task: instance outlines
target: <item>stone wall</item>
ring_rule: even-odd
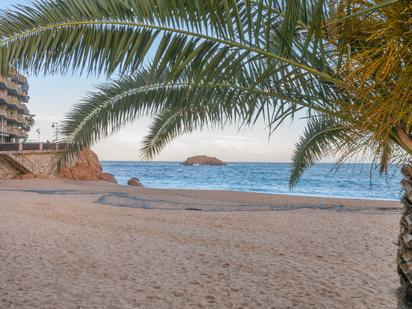
[[[0,179],[9,179],[14,178],[20,174],[11,164],[4,159],[2,158],[0,158]]]
[[[33,163],[35,174],[40,177],[55,176],[57,175],[56,163],[57,161],[56,153],[53,151],[34,151],[30,152],[24,152],[24,154],[19,154],[24,156]]]
[[[56,170],[56,163],[55,165],[57,159],[54,151],[26,151],[13,154],[17,157],[23,157],[32,163],[34,172],[33,176],[40,177],[54,177],[57,175]],[[15,167],[4,158],[0,158],[0,179],[6,179],[17,178],[24,175]]]
[[[115,178],[111,175],[103,172],[100,163],[96,154],[89,149],[84,149],[79,155],[76,161],[59,172],[57,169],[57,163],[58,157],[56,154],[56,150],[47,150],[41,151],[37,150],[33,151],[25,151],[12,153],[18,157],[24,156],[25,160],[30,161],[33,168],[33,174],[23,174],[16,169],[13,165],[5,160],[0,158],[0,179],[23,178],[31,177],[48,178],[53,178],[55,177],[76,180],[103,180],[112,182],[116,182]]]

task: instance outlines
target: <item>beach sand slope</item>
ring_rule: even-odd
[[[204,191],[162,190],[135,188],[100,182],[82,182],[55,180],[4,181],[0,186],[0,308],[252,308],[397,308],[396,290],[399,285],[395,262],[400,206],[398,202],[310,198],[262,194]]]

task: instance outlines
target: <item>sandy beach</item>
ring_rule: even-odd
[[[166,190],[127,187],[103,182],[80,182],[56,180],[3,181],[0,186],[0,308],[346,308],[397,308],[396,244],[400,214],[400,202],[318,198],[277,195],[212,191]]]

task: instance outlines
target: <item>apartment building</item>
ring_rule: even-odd
[[[28,103],[29,99],[28,93],[29,87],[26,77],[23,76],[17,73],[13,73],[8,76],[4,76],[0,75],[0,143],[15,143],[24,142],[28,136],[27,132],[30,130],[30,120],[29,122],[30,115],[26,103]]]

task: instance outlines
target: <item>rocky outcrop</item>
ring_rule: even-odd
[[[116,179],[111,174],[102,172],[102,168],[97,156],[91,149],[86,149],[81,151],[76,160],[74,164],[69,165],[61,170],[58,176],[60,178],[76,180],[102,180],[117,183]]]
[[[222,161],[214,157],[210,157],[205,155],[198,155],[200,156],[196,156],[190,157],[180,164],[187,165],[222,165],[226,164]]]
[[[117,181],[115,177],[111,174],[109,173],[103,172],[98,175],[98,179],[101,180],[114,183],[117,183]]]
[[[137,178],[132,178],[128,180],[127,184],[131,186],[139,187],[143,187],[143,186],[139,179]]]

